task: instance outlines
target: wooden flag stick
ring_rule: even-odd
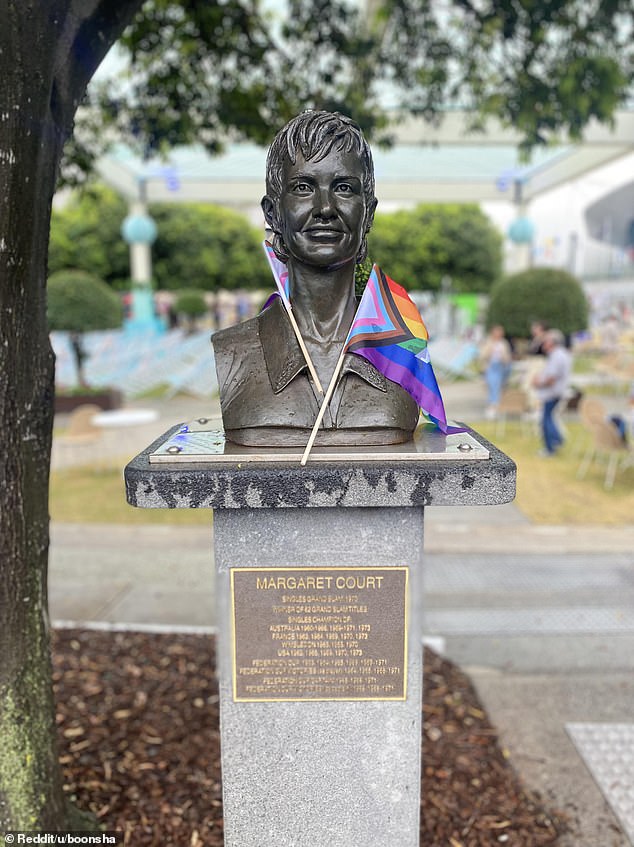
[[[310,355],[304,341],[294,315],[289,301],[283,301],[289,318],[298,342],[303,354],[310,373],[318,393],[323,395],[324,391]]]
[[[300,463],[303,467],[306,464],[327,407],[331,399],[340,373],[342,368],[345,354],[345,346],[337,363],[332,377],[311,433]]]
[[[316,388],[319,394],[323,395],[324,391],[310,355],[304,341],[293,313],[292,306],[286,292],[285,287],[281,280],[281,274],[280,269],[285,267],[281,261],[275,257],[272,246],[265,238],[263,243],[263,247],[272,272],[281,299],[288,316],[313,381]],[[288,272],[286,269],[286,274],[288,277]]]

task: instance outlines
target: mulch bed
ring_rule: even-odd
[[[219,708],[213,636],[101,632],[85,630],[62,630],[54,633],[54,675],[61,760],[67,794],[80,808],[92,811],[105,829],[125,832],[125,843],[137,847],[223,847],[223,817],[220,767]],[[538,847],[555,844],[565,825],[563,817],[543,808],[538,797],[527,794],[506,756],[468,678],[455,666],[426,649],[424,679],[421,844],[427,847]]]

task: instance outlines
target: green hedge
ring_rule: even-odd
[[[407,289],[440,290],[443,277],[451,278],[451,290],[455,293],[487,293],[502,273],[502,239],[498,231],[478,206],[471,204],[422,204],[411,210],[377,215],[369,237],[369,250],[371,258],[392,278]]]
[[[261,244],[263,236],[244,216],[234,211],[207,204],[156,204],[149,209],[158,227],[158,237],[153,246],[153,275],[159,288],[165,289],[196,288],[204,290],[270,288],[274,285]]]
[[[94,275],[80,270],[63,270],[49,276],[47,293],[48,303],[48,318],[50,330],[57,330],[82,333],[87,331],[120,328],[123,318],[123,310],[119,296],[104,282]]]
[[[261,245],[263,234],[240,213],[209,204],[172,203],[151,205],[148,211],[158,226],[158,238],[152,246],[153,278],[156,285],[164,289],[196,288],[206,290],[246,288],[273,288],[273,282]],[[74,196],[67,206],[53,214],[49,252],[49,270],[51,274],[70,267],[96,274],[114,288],[129,289],[130,264],[129,249],[119,231],[128,211],[127,204],[110,189],[102,186],[94,186],[88,191]]]
[[[494,286],[491,293],[486,322],[488,327],[498,324],[504,326],[506,333],[512,337],[526,338],[530,337],[530,324],[534,321],[542,321],[566,334],[570,334],[585,329],[588,324],[588,305],[582,286],[576,278],[563,270],[536,267],[507,277]]]
[[[174,303],[174,310],[177,314],[181,314],[190,317],[198,317],[202,315],[208,310],[203,296],[199,290],[183,290],[178,295]]]
[[[111,189],[98,185],[74,196],[63,209],[52,212],[48,266],[50,275],[68,268],[79,269],[95,275],[113,287],[123,288],[130,275],[129,248],[120,234],[121,225],[128,212],[127,204]]]

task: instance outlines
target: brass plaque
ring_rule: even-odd
[[[233,636],[233,695],[235,701],[355,700],[405,700],[407,684],[407,603],[408,567],[328,568],[302,568],[232,568],[231,573]]]

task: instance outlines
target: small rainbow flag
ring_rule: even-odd
[[[290,280],[287,265],[278,259],[270,242],[263,240],[263,247],[268,260],[276,284],[277,290],[267,300],[262,309],[263,312],[279,294],[287,310],[290,308]]]
[[[374,265],[346,340],[344,350],[363,357],[372,363],[385,377],[398,384],[411,395],[426,416],[444,432],[463,431],[448,427],[443,401],[430,360],[427,342],[429,337],[426,327],[416,307],[404,289],[384,274],[378,267]]]

